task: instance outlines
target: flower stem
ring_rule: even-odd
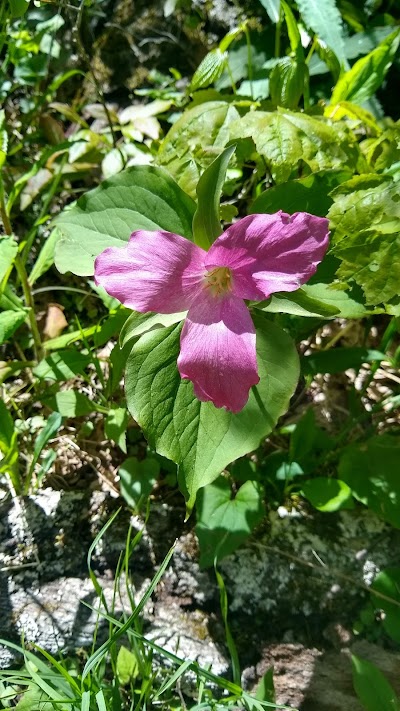
[[[4,187],[2,177],[0,173],[0,211],[2,222],[3,222],[4,230],[7,235],[12,235],[12,228],[10,220],[7,211],[5,202],[5,198]]]
[[[28,316],[33,340],[33,348],[36,362],[42,357],[43,349],[42,342],[35,315],[35,308],[33,296],[29,283],[27,273],[24,264],[19,254],[17,255],[14,261],[15,267],[19,277],[24,295],[24,299],[29,312]]]

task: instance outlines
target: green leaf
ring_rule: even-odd
[[[262,438],[271,432],[277,420],[286,410],[298,379],[298,357],[290,337],[273,323],[257,317],[255,321],[257,328],[257,345],[259,364],[260,384],[251,391],[248,403],[240,413],[234,414],[222,409],[215,408],[212,403],[201,402],[194,396],[192,382],[181,380],[176,364],[180,346],[179,342],[181,325],[147,333],[134,345],[127,363],[125,382],[128,406],[132,415],[141,427],[150,444],[162,455],[179,464],[179,476],[181,488],[189,502],[188,508],[193,506],[197,490],[214,480],[227,464],[256,448]]]
[[[305,82],[308,78],[308,69],[306,63],[290,57],[286,57],[279,60],[271,72],[269,85],[271,99],[275,105],[284,107],[290,109],[296,109],[304,90]]]
[[[284,1],[286,0],[281,0],[281,7],[283,8],[290,44],[291,50],[295,57],[299,60],[304,61],[304,53],[302,45],[301,36],[298,24],[289,5]]]
[[[50,415],[44,427],[38,435],[35,440],[33,456],[29,471],[28,478],[32,473],[35,466],[38,461],[42,451],[48,442],[58,431],[62,423],[62,415],[58,412],[52,412]]]
[[[6,342],[22,324],[23,324],[27,317],[27,311],[22,311],[6,310],[1,312],[0,313],[0,344]]]
[[[13,236],[7,236],[3,237],[0,237],[0,291],[2,288],[2,284],[12,267],[15,258],[18,252],[18,245]]]
[[[230,159],[235,150],[236,146],[234,145],[225,149],[206,169],[199,180],[196,190],[198,202],[197,208],[193,218],[193,232],[194,242],[203,249],[208,250],[211,245],[222,232],[220,220],[220,197]]]
[[[11,448],[13,440],[14,432],[14,423],[12,418],[3,400],[0,398],[0,451],[6,453]]]
[[[89,398],[80,392],[72,390],[64,390],[59,392],[53,397],[46,399],[42,401],[52,409],[59,412],[64,417],[77,417],[89,414],[97,410],[97,406],[89,400]]]
[[[315,414],[313,409],[309,408],[297,423],[295,428],[290,437],[290,446],[289,451],[290,461],[300,462],[312,450],[317,433],[316,427]]]
[[[161,314],[150,312],[146,313],[132,312],[121,329],[120,338],[120,344],[122,348],[132,339],[157,328],[167,327],[180,322],[186,317],[188,311],[170,314]]]
[[[279,20],[280,16],[280,0],[260,0],[260,2],[265,9],[271,21],[276,24]]]
[[[275,703],[275,691],[273,677],[273,666],[266,671],[258,684],[255,694],[255,698],[261,701],[267,701],[271,703]]]
[[[353,685],[358,696],[366,711],[398,711],[400,707],[398,698],[390,684],[380,670],[373,664],[352,654]]]
[[[119,334],[126,320],[129,310],[119,307],[117,311],[109,315],[102,323],[74,331],[49,340],[44,343],[45,350],[56,350],[64,348],[79,340],[92,338],[95,346],[98,347],[108,342],[113,337]]]
[[[324,477],[318,477],[304,482],[302,489],[303,494],[317,510],[325,512],[334,512],[340,509],[349,509],[354,507],[351,489],[347,484],[340,480]]]
[[[350,368],[359,369],[363,363],[380,362],[388,358],[385,354],[376,350],[359,347],[337,347],[324,351],[320,351],[301,357],[302,371],[306,374],[314,375],[318,373],[335,373],[342,372]]]
[[[141,500],[147,500],[156,482],[160,472],[160,466],[157,460],[151,457],[148,457],[140,461],[135,457],[129,457],[120,466],[118,472],[120,479],[120,484],[121,494],[129,506],[134,509],[138,508]]]
[[[189,92],[192,93],[202,88],[207,87],[218,79],[224,71],[227,61],[227,52],[223,52],[220,48],[213,48],[204,58],[195,72],[189,87]]]
[[[296,2],[305,24],[323,40],[330,49],[334,51],[340,61],[348,66],[345,54],[343,33],[342,28],[342,18],[334,0],[296,0]]]
[[[202,171],[219,155],[230,139],[230,124],[238,118],[239,114],[236,108],[228,103],[221,101],[209,101],[185,111],[181,117],[176,121],[162,142],[157,160],[159,164],[165,167],[183,189],[194,198],[196,189]]]
[[[264,158],[273,178],[276,183],[284,183],[291,178],[298,177],[299,169],[306,165],[306,173],[336,168],[348,168],[354,171],[358,162],[359,151],[349,130],[342,124],[333,124],[323,117],[309,116],[303,113],[295,113],[284,109],[276,112],[252,111],[231,125],[231,139],[252,137],[257,150]]]
[[[75,376],[84,374],[91,360],[90,356],[75,350],[62,350],[51,354],[41,361],[33,369],[33,373],[40,379],[58,381],[65,381],[74,378]]]
[[[333,91],[331,99],[331,105],[345,100],[358,104],[361,104],[373,96],[377,89],[381,86],[388,71],[395,57],[400,41],[400,30],[396,29],[375,49],[366,56],[360,59],[340,78]]]
[[[15,707],[15,711],[54,711],[54,706],[53,702],[46,698],[41,688],[32,683],[23,694]]]
[[[314,55],[316,60],[313,68],[311,63],[308,63],[310,75],[311,76],[315,74],[324,73],[328,70],[330,71],[336,84],[340,75],[341,69],[341,65],[335,52],[322,41],[317,38],[314,39],[317,54],[321,61],[318,62],[316,55]]]
[[[264,510],[262,498],[262,491],[258,483],[253,481],[247,481],[239,489],[233,499],[230,483],[223,477],[219,477],[215,482],[202,489],[198,496],[196,533],[199,539],[200,549],[200,566],[207,567],[213,565],[214,559],[220,560],[234,551],[244,542],[254,528],[262,519],[264,515]]]
[[[119,650],[117,657],[116,670],[116,674],[119,682],[122,686],[126,686],[130,682],[135,680],[139,674],[139,665],[136,656],[133,652],[123,645],[122,645]]]
[[[286,182],[280,185],[273,186],[264,192],[260,193],[252,205],[250,211],[252,213],[267,213],[272,214],[280,210],[292,214],[298,212],[306,212],[318,216],[325,217],[333,203],[333,198],[330,197],[330,192],[340,184],[350,179],[352,175],[351,171],[338,169],[314,173],[303,178]]]
[[[327,307],[329,305],[336,309],[337,315],[346,318],[361,318],[369,313],[374,313],[376,310],[367,310],[364,305],[357,300],[353,291],[345,291],[339,288],[334,288],[339,284],[314,283],[316,284],[306,284],[300,289],[308,298],[319,301]]]
[[[24,307],[24,303],[20,297],[19,298],[7,283],[2,294],[0,289],[0,309],[8,310],[21,311]]]
[[[332,305],[311,297],[307,295],[303,288],[301,288],[295,292],[292,292],[289,297],[286,293],[277,293],[273,295],[267,303],[263,302],[255,306],[266,312],[275,313],[287,313],[300,316],[311,317],[333,318],[339,312],[338,308]]]
[[[98,187],[82,196],[73,207],[64,210],[54,223],[63,235],[56,245],[55,262],[60,272],[71,271],[78,275],[92,275],[94,270],[94,258],[106,248],[112,246],[124,246],[134,230],[164,230],[181,235],[190,239],[192,235],[192,222],[195,206],[193,202],[163,169],[147,166],[136,166],[128,169],[105,181]]]
[[[377,609],[383,610],[384,614],[381,618],[382,625],[385,631],[395,642],[400,643],[400,568],[386,568],[378,573],[371,586],[371,597],[374,604]],[[374,591],[389,598],[394,601],[392,602],[378,595],[374,595]]]
[[[369,163],[377,173],[384,172],[392,176],[392,169],[398,171],[400,160],[400,124],[397,123],[392,125],[382,133],[376,132],[378,137],[367,139],[362,143],[362,149]]]
[[[62,234],[58,228],[52,230],[50,235],[46,240],[37,258],[29,276],[29,284],[32,286],[53,264],[56,245]]]
[[[338,475],[341,480],[348,484],[356,498],[371,509],[379,516],[396,528],[400,528],[400,485],[398,472],[400,471],[400,438],[388,435],[380,435],[360,443],[349,446],[343,454],[339,462]]]
[[[400,204],[397,183],[381,176],[365,175],[356,177],[336,189],[333,194],[334,202],[328,214],[333,230],[333,252],[342,262],[338,272],[340,278],[353,280],[362,287],[368,304],[384,303],[400,294],[400,263],[398,256],[400,249]]]
[[[113,440],[120,448],[126,454],[126,430],[129,419],[129,415],[125,407],[117,407],[110,410],[106,418],[104,427],[105,429],[105,434],[107,438]]]
[[[23,16],[27,10],[29,5],[29,0],[9,0],[10,7],[11,11],[12,18],[18,18]]]

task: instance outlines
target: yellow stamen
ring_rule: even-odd
[[[226,267],[217,267],[206,273],[205,278],[205,282],[206,286],[214,297],[220,296],[232,290],[232,277],[231,270]]]

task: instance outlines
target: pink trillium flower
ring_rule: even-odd
[[[178,366],[181,377],[193,381],[195,396],[202,401],[211,401],[218,408],[224,407],[237,414],[247,403],[250,388],[259,382],[256,354],[256,332],[244,299],[260,301],[277,292],[296,290],[313,275],[328,246],[328,220],[305,213],[288,214],[279,212],[275,214],[253,214],[237,221],[218,238],[207,252],[182,236],[165,231],[135,231],[124,248],[107,248],[97,258],[95,264],[95,282],[127,307],[142,313],[151,311],[166,314],[188,310],[181,336]]]

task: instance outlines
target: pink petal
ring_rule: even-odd
[[[188,309],[200,286],[204,273],[204,258],[206,254],[202,249],[183,237],[166,231],[149,231],[139,230],[132,234],[128,243],[122,248],[109,247],[95,259],[95,282],[103,286],[107,292],[126,306],[140,312],[152,311],[162,313],[173,313]]]
[[[182,378],[187,378],[193,382],[195,395],[200,401],[212,401],[216,407],[224,407],[233,412],[239,412],[247,402],[250,388],[259,382],[257,369],[255,329],[248,310],[243,301],[232,295],[214,298],[204,290],[190,308],[181,335],[181,349],[178,361],[178,368]]]
[[[264,299],[275,292],[296,290],[314,274],[328,247],[328,220],[305,213],[287,214],[280,211],[274,215],[264,214],[255,214],[244,218],[229,227],[214,243],[207,254],[205,262],[207,269],[219,266],[230,267],[233,275],[233,293],[243,298],[257,300]]]

